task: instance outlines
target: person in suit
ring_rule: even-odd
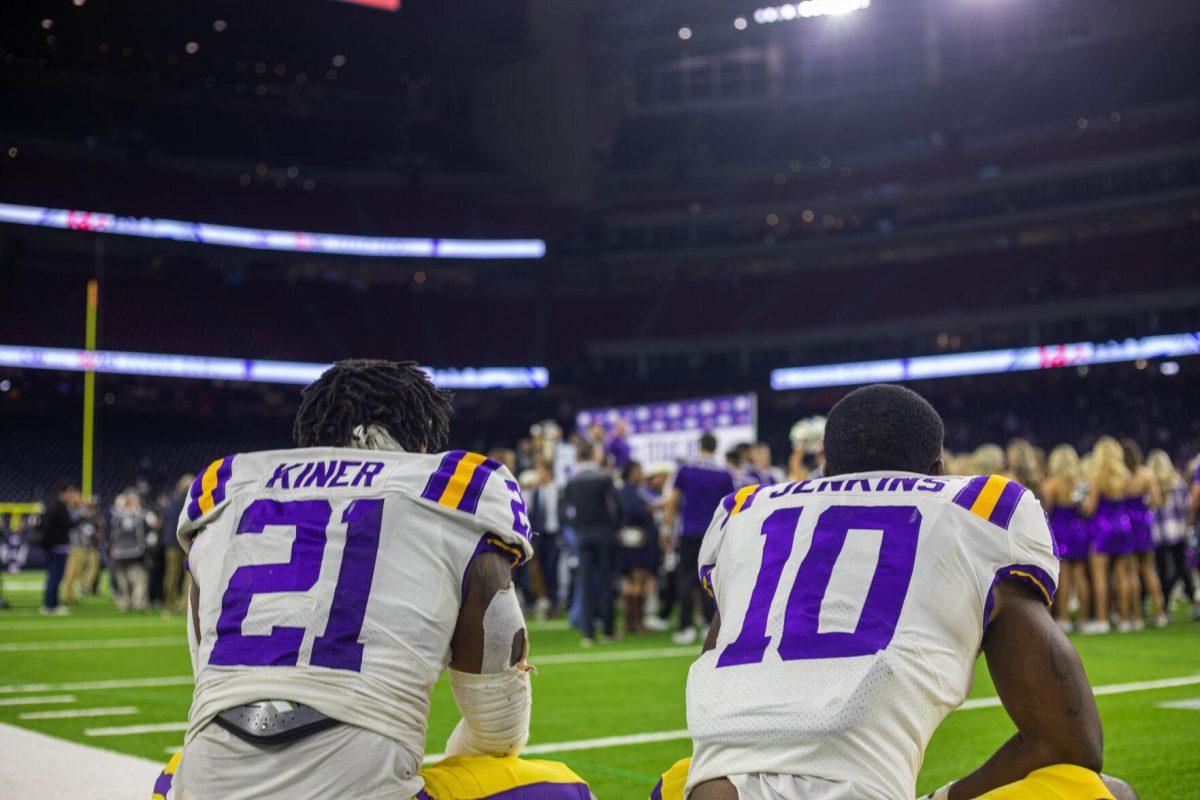
[[[589,440],[578,445],[576,470],[565,487],[563,501],[566,517],[574,531],[578,553],[577,581],[579,585],[582,617],[581,623],[582,643],[586,647],[595,644],[594,626],[597,619],[601,622],[604,641],[611,641],[615,635],[615,618],[613,588],[616,572],[615,558],[617,533],[620,516],[619,500],[612,476],[595,461],[595,447]]]

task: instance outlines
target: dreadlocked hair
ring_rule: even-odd
[[[298,446],[345,446],[351,443],[355,427],[374,424],[382,427],[408,452],[436,452],[444,448],[448,440],[452,393],[437,388],[415,361],[397,362],[384,360],[356,359],[337,362],[312,383],[302,390],[300,406],[292,434]]]

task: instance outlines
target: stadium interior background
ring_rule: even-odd
[[[0,41],[0,98],[10,110],[0,128],[0,201],[266,228],[387,235],[544,238],[548,255],[539,261],[427,261],[277,253],[12,226],[0,227],[0,344],[83,347],[86,279],[102,280],[98,345],[104,349],[321,361],[354,355],[413,358],[436,366],[547,365],[552,378],[546,391],[460,392],[456,446],[513,445],[533,420],[570,417],[581,407],[743,390],[759,392],[760,429],[782,454],[791,422],[826,408],[844,389],[772,393],[766,376],[778,367],[1200,330],[1200,62],[1194,56],[1200,11],[1192,2],[876,2],[864,13],[737,29],[730,2],[411,2],[394,15],[311,0],[303,8],[212,2],[158,14],[155,2],[109,6],[95,0],[40,18],[42,3],[6,7]],[[1154,363],[920,383],[949,421],[954,449],[1020,434],[1081,445],[1107,431],[1190,456],[1200,442],[1192,409],[1200,367],[1185,358],[1169,377]],[[97,485],[111,493],[143,471],[163,480],[225,451],[287,445],[297,393],[290,387],[102,375],[98,394]],[[77,471],[81,374],[4,369],[0,405],[0,498],[29,501]]]
[[[0,30],[0,202],[270,229],[390,236],[544,239],[546,256],[528,260],[376,258],[238,248],[0,223],[0,345],[84,348],[87,281],[99,280],[98,347],[108,350],[320,362],[349,357],[405,358],[437,367],[546,366],[547,388],[457,392],[452,445],[477,450],[517,445],[536,421],[554,418],[570,431],[579,409],[755,391],[760,435],[784,462],[793,422],[823,412],[850,387],[773,391],[773,368],[1200,332],[1200,5],[1190,0],[874,0],[859,13],[771,22],[734,0],[405,0],[395,13],[318,0],[162,4],[159,0],[4,3]],[[1200,452],[1200,359],[1186,357],[912,382],[947,419],[947,446],[956,452],[1021,435],[1046,448],[1065,441],[1086,449],[1102,434],[1133,437],[1183,463]],[[299,386],[106,374],[97,376],[96,493],[109,498],[141,476],[164,488],[225,453],[290,446]],[[62,479],[79,480],[83,373],[0,366],[0,502],[42,501]]]

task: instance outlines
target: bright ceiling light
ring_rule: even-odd
[[[689,27],[683,26],[678,31],[678,37],[682,40],[689,40],[692,36],[692,31]]]
[[[868,8],[872,0],[801,0],[801,2],[788,3],[778,6],[771,6],[758,9],[752,15],[757,24],[769,24],[780,21],[793,21],[797,19],[841,15]],[[739,26],[737,20],[745,20],[740,16],[735,22],[735,27]]]

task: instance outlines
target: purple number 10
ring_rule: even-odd
[[[921,514],[913,506],[832,506],[816,520],[810,548],[801,564],[787,602],[778,651],[784,661],[870,655],[887,647],[895,632],[913,573]],[[766,630],[770,608],[779,586],[783,568],[791,554],[802,507],[778,509],[765,520],[761,533],[765,538],[762,561],[739,636],[721,652],[716,667],[761,663],[771,640]],[[877,565],[854,632],[818,632],[821,604],[828,589],[834,567],[852,529],[881,531],[882,535]]]
[[[268,525],[293,527],[296,531],[288,563],[245,565],[235,571],[226,590],[216,628],[217,636],[208,663],[225,666],[296,666],[305,632],[304,627],[276,626],[267,635],[246,635],[241,632],[253,595],[283,592],[307,592],[318,582],[332,508],[327,500],[279,501],[260,499],[247,506],[238,524],[236,534],[261,534]],[[364,644],[358,641],[363,625],[381,532],[383,499],[355,500],[344,511],[342,521],[347,525],[345,546],[324,634],[314,639],[309,664],[314,666],[360,671]]]

